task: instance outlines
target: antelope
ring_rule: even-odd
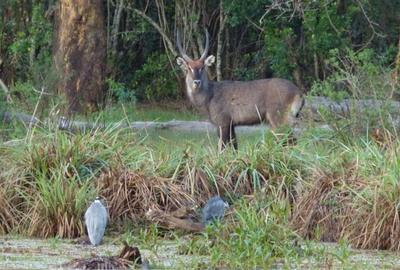
[[[259,124],[266,121],[274,131],[278,126],[289,125],[293,125],[295,120],[304,104],[304,100],[300,89],[291,82],[287,80],[278,78],[264,79],[249,81],[213,81],[208,79],[207,70],[215,61],[215,57],[212,55],[207,56],[209,49],[209,35],[206,29],[206,40],[204,50],[200,58],[196,60],[191,59],[182,48],[179,32],[177,32],[177,45],[180,56],[176,58],[177,63],[186,75],[185,79],[187,95],[193,105],[199,110],[208,114],[210,122],[218,128],[218,134],[219,138],[218,147],[221,150],[230,144],[237,150],[237,143],[235,131],[235,126],[244,125],[252,125]]]

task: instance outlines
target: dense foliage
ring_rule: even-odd
[[[141,1],[104,0],[106,18],[108,59],[107,84],[110,96],[116,101],[137,101],[175,99],[182,97],[181,74],[175,63],[175,28],[182,28],[188,37],[194,37],[193,42],[189,42],[188,53],[195,57],[201,49],[203,35],[202,28],[207,26],[212,38],[211,53],[220,55],[222,78],[242,80],[278,76],[293,80],[301,88],[306,91],[312,90],[314,94],[342,96],[351,95],[363,96],[370,95],[375,89],[354,89],[347,82],[349,76],[358,71],[357,66],[368,64],[364,75],[387,79],[384,75],[397,68],[395,64],[400,28],[400,1],[355,0],[293,1],[258,0],[254,1],[219,1],[202,0],[193,2],[184,0],[168,1],[159,0]],[[57,75],[52,72],[52,55],[54,24],[54,16],[58,1],[50,0],[3,0],[0,4],[0,77],[12,90],[14,95],[23,100],[29,98],[33,93],[32,88],[39,89],[43,87],[50,93],[54,88],[53,82]],[[394,97],[399,88],[384,88],[383,97]],[[210,76],[216,79],[217,67],[213,67]]]

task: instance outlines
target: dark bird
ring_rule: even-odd
[[[97,196],[93,203],[90,205],[85,214],[85,222],[89,238],[92,245],[96,246],[100,244],[104,235],[105,229],[107,225],[108,218],[108,214],[107,210],[100,200]]]
[[[202,211],[202,223],[205,225],[213,221],[214,220],[219,220],[223,218],[225,211],[229,206],[229,204],[223,200],[220,196],[214,196],[208,200]]]

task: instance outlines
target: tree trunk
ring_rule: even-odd
[[[55,41],[53,50],[54,63],[59,75],[59,80],[57,89],[59,94],[65,95],[68,101],[68,113],[82,112],[85,113],[97,109],[104,96],[104,81],[106,62],[106,36],[104,24],[103,2],[95,0],[60,0],[56,18],[58,18],[56,22]]]
[[[218,39],[217,50],[217,64],[216,69],[217,77],[217,81],[221,81],[222,79],[222,73],[221,69],[222,63],[221,64],[222,59],[223,39],[222,35],[223,35],[224,28],[225,24],[225,19],[223,7],[223,2],[224,1],[220,0],[220,4],[219,9],[220,7],[219,22],[219,27],[218,36],[217,41]]]
[[[121,17],[124,6],[124,0],[119,0],[116,5],[113,21],[111,35],[111,54],[114,58],[115,57],[117,53],[118,37],[118,33],[120,25]]]

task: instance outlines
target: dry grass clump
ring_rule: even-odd
[[[225,196],[251,195],[258,189],[268,184],[268,180],[269,176],[265,176],[256,169],[252,168],[248,168],[249,164],[242,160],[237,159],[226,163],[225,167],[216,169],[212,167],[210,163],[196,164],[191,160],[186,161],[175,175],[169,178],[155,175],[146,175],[128,168],[121,167],[115,168],[102,172],[100,176],[96,179],[97,189],[107,202],[111,220],[116,221],[126,219],[141,220],[145,218],[145,214],[149,209],[158,210],[165,212],[172,212],[178,209],[187,208],[193,209],[203,204],[213,195],[218,194]],[[265,169],[265,173],[269,174],[268,169]]]
[[[387,190],[383,189],[374,191],[374,201],[358,201],[354,206],[353,215],[346,231],[347,237],[354,247],[366,249],[379,249],[399,251],[400,249],[400,219],[399,215],[400,195],[400,189],[398,186],[395,191],[396,197],[392,197],[388,194],[393,194],[393,190]]]
[[[28,217],[26,209],[25,199],[21,191],[21,187],[25,186],[26,184],[23,174],[25,173],[11,166],[9,160],[0,159],[0,167],[5,169],[0,171],[0,234],[15,233],[22,231],[24,227],[24,223]],[[5,154],[9,154],[6,151]]]
[[[198,203],[205,203],[209,198],[217,193],[221,195],[228,194],[239,194],[244,195],[249,194],[253,194],[256,188],[259,188],[267,182],[266,178],[262,176],[257,170],[244,169],[241,171],[233,165],[225,169],[227,171],[211,173],[211,169],[206,167],[200,168],[193,167],[192,169],[188,169],[184,171],[179,179],[183,191],[195,198]],[[254,185],[254,181],[263,181],[258,185]]]
[[[368,173],[368,182],[353,200],[353,212],[352,223],[349,224],[347,231],[347,236],[349,240],[355,247],[371,249],[386,249],[400,251],[400,219],[399,215],[400,195],[400,187],[399,182],[400,178],[400,142],[396,133],[383,130],[379,141],[376,137],[374,144],[367,145],[373,155],[368,156],[360,171],[366,171]],[[380,134],[375,132],[374,135]],[[372,171],[370,167],[374,168]]]
[[[400,219],[398,205],[400,205],[400,186],[389,184],[385,181],[384,176],[378,177],[364,178],[360,176],[360,167],[354,166],[345,169],[340,173],[329,173],[318,170],[311,176],[311,180],[303,184],[297,197],[294,201],[290,224],[302,237],[324,241],[335,242],[346,238],[352,246],[357,248],[370,249],[400,250]]]
[[[18,220],[17,207],[19,199],[17,195],[14,191],[10,186],[10,185],[0,178],[0,234],[5,234],[11,232],[18,224]]]
[[[2,156],[6,156],[9,152],[5,149],[0,147],[0,169],[0,190],[0,235],[9,233],[16,230],[21,221],[21,218],[23,214],[21,210],[21,204],[22,200],[16,188],[20,185],[20,175],[18,171],[10,165],[10,160],[1,158]]]
[[[351,203],[352,199],[351,189],[346,188],[351,186],[353,188],[361,184],[359,180],[353,177],[348,178],[336,173],[328,174],[322,171],[318,170],[311,176],[312,182],[302,183],[304,186],[298,190],[299,193],[294,202],[293,211],[291,218],[291,225],[302,237],[311,238],[317,238],[323,241],[336,241],[342,237],[345,231],[346,223],[351,216]]]
[[[104,197],[107,202],[107,206],[109,211],[110,217],[112,221],[127,219],[140,220],[144,218],[147,211],[151,208],[159,209],[169,212],[185,206],[194,206],[195,200],[187,193],[183,189],[180,183],[172,179],[154,176],[147,176],[125,169],[113,169],[100,175],[98,179],[98,188],[100,191],[100,195]]]
[[[372,140],[378,144],[380,146],[385,147],[388,145],[392,145],[395,140],[396,140],[396,136],[388,130],[383,128],[376,128],[374,129],[373,129],[370,136],[371,136]]]

